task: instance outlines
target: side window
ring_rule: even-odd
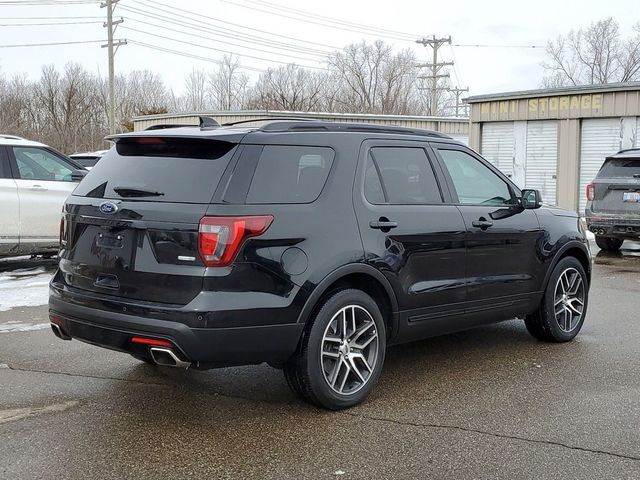
[[[29,180],[72,181],[72,171],[71,166],[58,157],[44,149],[36,147],[12,147],[19,173],[19,178]]]
[[[438,151],[451,177],[460,203],[465,204],[503,205],[512,203],[511,191],[508,184],[480,161],[472,156],[462,151],[439,149]]]
[[[443,202],[441,194],[433,169],[424,149],[413,147],[373,147],[370,152],[370,156],[375,164],[366,172],[369,182],[365,181],[365,195],[379,196],[375,183],[377,175],[375,165],[380,173],[382,183],[381,188],[386,203],[403,205],[418,204],[438,204]],[[374,202],[367,196],[366,198],[373,203],[382,203]]]
[[[328,147],[286,146],[267,145],[263,149],[258,161],[247,195],[246,204],[292,203],[310,203],[317,199],[328,177],[334,158],[334,150]]]
[[[365,177],[364,191],[366,200],[373,204],[382,204],[386,203],[385,196],[377,169],[370,152],[368,155]]]
[[[12,176],[10,170],[9,164],[4,151],[4,147],[0,147],[0,178],[12,178]]]

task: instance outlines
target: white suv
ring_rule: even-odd
[[[61,208],[68,195],[74,190],[78,182],[86,172],[83,167],[62,154],[43,144],[27,140],[14,136],[0,134],[0,255],[29,254],[55,252],[58,248]]]

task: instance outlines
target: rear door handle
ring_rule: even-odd
[[[493,226],[493,222],[483,217],[478,218],[480,219],[472,221],[472,226],[480,229],[485,230],[490,227]]]
[[[42,185],[35,184],[31,186],[30,185],[29,190],[34,191],[45,191],[49,190],[47,188],[42,186]]]
[[[374,229],[387,230],[387,231],[391,229],[395,228],[398,226],[397,222],[391,221],[386,218],[387,217],[382,217],[377,221],[370,221],[369,226]]]

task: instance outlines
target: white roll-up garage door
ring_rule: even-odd
[[[586,200],[585,188],[595,177],[607,156],[615,153],[620,149],[621,135],[621,118],[602,118],[600,119],[586,119],[582,121],[581,136],[580,173],[579,200],[579,214],[584,215]]]
[[[640,148],[640,117],[637,117],[636,120],[635,140],[635,147],[636,147]]]
[[[541,191],[544,203],[555,205],[556,201],[557,148],[558,142],[558,125],[556,120],[550,121],[527,121],[525,180],[525,188],[533,188]]]
[[[493,164],[509,177],[513,176],[514,142],[514,126],[513,122],[490,122],[482,124],[481,143],[481,153],[484,158]]]

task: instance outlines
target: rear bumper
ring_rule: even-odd
[[[298,323],[244,327],[210,328],[194,328],[183,323],[114,312],[75,304],[65,301],[56,289],[50,288],[49,309],[63,333],[75,339],[106,348],[138,355],[148,355],[148,346],[131,343],[131,337],[140,336],[171,341],[182,360],[190,362],[197,368],[211,368],[267,362],[275,364],[283,363],[295,352],[304,326]]]
[[[588,230],[597,235],[624,238],[640,238],[640,215],[636,214],[630,215],[600,215],[587,212],[586,218],[586,222]]]

